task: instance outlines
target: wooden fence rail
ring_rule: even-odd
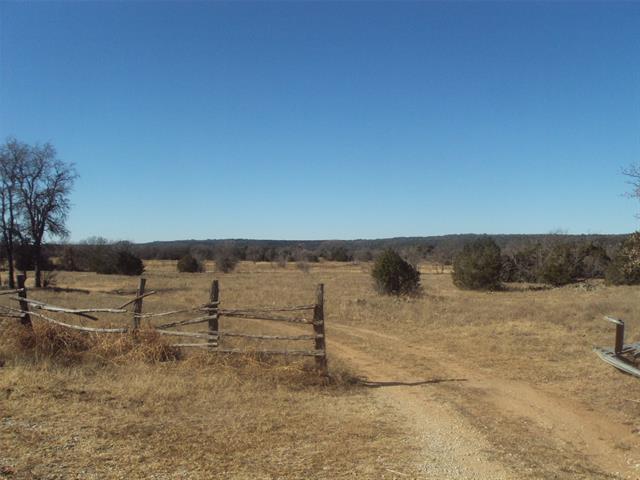
[[[294,323],[313,324],[315,320],[303,318],[291,318],[265,314],[257,313],[239,313],[241,312],[228,313],[221,309],[220,314],[227,317],[232,317],[248,319],[276,321]]]
[[[22,292],[22,289],[15,289],[13,290],[0,291],[0,295],[10,295]]]
[[[327,369],[326,341],[324,322],[324,284],[317,285],[315,303],[306,305],[256,308],[226,309],[220,308],[220,286],[218,280],[213,280],[209,293],[208,303],[189,308],[158,312],[143,313],[143,299],[157,292],[145,291],[146,279],[140,278],[135,298],[115,308],[71,308],[58,306],[27,298],[24,275],[17,275],[18,289],[0,292],[0,295],[18,294],[7,299],[18,303],[18,307],[0,305],[0,316],[19,319],[22,325],[32,329],[32,317],[63,327],[83,332],[100,334],[104,333],[119,334],[130,333],[136,335],[141,326],[141,320],[145,319],[150,322],[155,318],[198,312],[203,314],[194,318],[183,319],[152,326],[160,335],[182,337],[204,341],[199,343],[176,343],[171,345],[182,348],[200,348],[216,353],[235,354],[282,355],[310,356],[315,358],[317,368],[326,375]],[[283,322],[301,325],[311,325],[314,331],[310,334],[293,335],[253,334],[234,331],[220,330],[220,319],[224,318]],[[74,315],[94,321],[99,320],[92,314],[131,314],[131,326],[118,328],[101,328],[70,324],[35,311],[39,310],[54,313]],[[249,350],[237,348],[229,348],[220,346],[224,338],[240,338],[259,341],[314,341],[313,350],[261,349]],[[191,331],[169,330],[207,322],[207,331]],[[312,312],[312,318],[304,317],[304,311]],[[283,312],[295,312],[295,316],[284,316]],[[133,305],[131,312],[125,307]]]

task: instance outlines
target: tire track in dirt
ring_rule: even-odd
[[[404,373],[394,367],[380,364],[370,355],[341,343],[333,342],[330,350],[355,368],[358,374],[377,379],[379,381],[364,383],[373,389],[372,394],[375,401],[394,410],[406,420],[406,432],[410,432],[411,448],[415,450],[416,465],[414,471],[404,473],[412,478],[445,479],[483,479],[490,480],[517,478],[499,463],[489,458],[487,453],[491,448],[490,443],[469,426],[461,415],[440,401],[435,395],[424,388],[448,380],[421,380],[412,375]]]
[[[363,381],[363,385],[371,387],[371,396],[375,402],[404,420],[403,428],[407,434],[407,444],[415,459],[414,471],[396,472],[399,478],[446,480],[452,479],[469,480],[503,480],[520,478],[491,455],[492,445],[466,421],[463,415],[442,401],[431,387],[435,387],[444,382],[455,382],[457,379],[426,379],[417,377],[404,367],[381,362],[375,355],[330,336],[329,361],[334,354],[343,361],[361,378],[371,378],[377,380],[371,382]],[[292,325],[268,325],[271,331],[283,333],[297,331]]]
[[[415,364],[430,365],[429,370],[448,377],[468,379],[463,383],[444,383],[437,390],[440,403],[455,405],[458,411],[479,429],[500,436],[500,429],[513,429],[513,436],[525,435],[517,445],[499,444],[493,451],[513,465],[526,469],[536,478],[554,478],[554,472],[569,474],[561,478],[619,478],[640,479],[640,455],[637,448],[626,451],[616,447],[621,442],[640,447],[637,436],[631,433],[629,427],[616,424],[579,404],[537,389],[527,383],[490,377],[447,360],[442,353],[433,348],[411,344],[400,338],[373,330],[331,322],[329,326],[335,335],[328,335],[328,348],[351,365],[356,371],[374,379],[380,377],[410,381],[416,379]],[[402,353],[391,362],[381,365],[373,358],[359,350],[350,337],[375,343],[376,347]],[[546,457],[557,465],[544,465],[533,458],[525,458],[528,454]],[[407,362],[400,359],[403,354],[418,358],[420,362]],[[386,389],[392,396],[398,394]],[[483,476],[478,478],[495,478]]]

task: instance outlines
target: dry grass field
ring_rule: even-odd
[[[613,327],[601,320],[605,313],[627,321],[629,342],[640,338],[640,289],[636,287],[607,287],[597,282],[554,289],[515,285],[502,292],[484,293],[456,290],[448,274],[438,274],[426,265],[422,270],[423,296],[397,299],[374,293],[367,265],[319,263],[304,272],[292,265],[282,268],[268,264],[241,263],[233,274],[213,273],[177,274],[174,262],[146,262],[147,287],[159,293],[144,299],[144,310],[154,312],[206,303],[211,279],[219,278],[222,308],[304,304],[313,303],[316,283],[325,283],[325,314],[331,379],[321,378],[312,371],[313,360],[216,357],[206,353],[188,353],[179,361],[159,362],[157,356],[109,341],[79,355],[51,356],[20,352],[15,343],[16,320],[5,320],[0,329],[0,468],[9,479],[142,478],[170,479],[243,478],[273,479],[288,478],[640,478],[640,381],[606,366],[591,350],[593,346],[613,344]],[[57,286],[87,290],[91,293],[30,290],[29,297],[68,307],[117,306],[134,295],[137,278],[60,272]],[[268,333],[307,332],[308,327],[221,317],[221,327]],[[121,316],[111,322],[129,324],[129,317]]]

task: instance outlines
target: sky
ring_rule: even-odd
[[[0,7],[0,141],[11,136],[28,143],[52,142],[62,160],[74,163],[78,172],[68,224],[74,241],[95,235],[138,242],[193,238],[346,239],[469,233],[625,233],[639,228],[640,202],[623,196],[629,188],[620,170],[640,160],[640,3],[410,2],[79,2],[1,2]]]

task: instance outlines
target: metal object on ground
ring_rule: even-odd
[[[605,347],[595,347],[594,350],[599,357],[604,361],[624,372],[635,376],[640,377],[640,368],[637,368],[636,361],[640,356],[640,342],[624,345],[624,321],[611,317],[605,316],[604,319],[616,325],[616,330],[615,345],[613,349]]]

